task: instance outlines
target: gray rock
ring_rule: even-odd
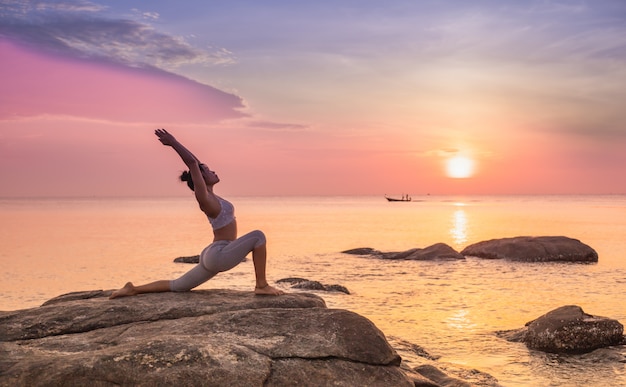
[[[532,321],[528,322],[524,328],[497,333],[502,337],[512,341],[524,342],[531,349],[554,353],[570,353],[574,354],[587,353],[597,349],[626,343],[623,333],[623,325],[614,319],[586,314],[579,306],[567,305],[556,309]]]
[[[309,280],[304,278],[298,277],[289,277],[287,278],[279,279],[279,280],[275,282],[280,283],[287,283],[291,285],[294,285],[300,283],[309,281]]]
[[[270,386],[311,385],[322,381],[339,386],[371,385],[388,386],[413,386],[412,382],[400,368],[400,357],[387,341],[383,333],[364,317],[345,310],[328,309],[321,298],[313,294],[297,293],[276,297],[256,296],[251,292],[223,290],[200,290],[191,292],[148,294],[112,300],[106,298],[110,291],[75,293],[60,297],[42,307],[9,312],[0,312],[0,386],[77,385],[111,386],[118,385],[187,385],[236,386],[266,385]]]
[[[471,384],[466,382],[449,376],[440,370],[435,367],[431,365],[425,364],[414,368],[416,372],[430,380],[434,381],[437,385],[441,386],[450,387],[471,387]]]
[[[376,255],[381,253],[381,252],[372,248],[366,247],[362,248],[357,248],[343,251],[341,252],[345,254],[358,255]]]
[[[291,277],[278,280],[277,283],[286,283],[292,286],[290,287],[296,289],[314,290],[318,291],[337,292],[341,292],[346,294],[350,294],[349,290],[344,286],[337,284],[323,284],[318,281],[309,280],[304,278],[296,277]]]
[[[442,387],[440,384],[436,383],[432,380],[420,374],[414,369],[403,363],[401,367],[404,372],[412,381],[415,387]]]
[[[415,248],[400,252],[382,252],[369,247],[363,248],[358,248],[344,251],[341,253],[357,255],[368,255],[383,259],[396,260],[430,260],[453,259],[465,259],[464,256],[445,243],[436,243],[436,244],[423,248]]]
[[[335,292],[339,292],[347,294],[350,294],[349,290],[344,286],[337,284],[332,284],[328,285],[325,285],[326,291]]]
[[[464,255],[461,254],[445,243],[439,243],[423,248],[416,248],[401,252],[393,252],[381,253],[380,257],[384,259],[403,260],[430,260],[461,259],[465,259]]]
[[[193,256],[182,256],[174,259],[173,261],[176,263],[199,264],[199,255],[195,255]],[[247,261],[247,257],[244,257],[241,262],[243,262]]]
[[[182,256],[174,259],[174,262],[177,263],[186,263],[195,264],[199,263],[199,255],[195,255],[193,256]]]
[[[402,339],[398,337],[388,337],[388,338],[392,345],[396,350],[411,354],[416,356],[434,361],[439,359],[441,356],[433,355],[428,352],[422,347],[418,345]]]
[[[518,237],[495,239],[472,244],[461,251],[462,255],[491,259],[505,259],[514,261],[533,262],[546,262],[550,261],[573,262],[598,262],[598,257],[597,252],[592,248],[576,239],[560,236],[543,236],[537,237],[522,236]]]
[[[325,291],[326,287],[319,282],[317,281],[304,281],[291,286],[294,288],[299,289],[318,290]]]

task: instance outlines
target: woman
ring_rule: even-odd
[[[139,286],[134,286],[130,281],[122,288],[111,294],[110,299],[126,296],[130,296],[143,293],[164,292],[170,291],[179,292],[188,291],[207,281],[218,273],[232,269],[244,259],[248,253],[252,252],[256,281],[255,294],[262,295],[279,295],[285,293],[269,285],[266,279],[266,240],[263,232],[255,230],[237,239],[237,227],[232,204],[214,193],[212,187],[220,181],[217,175],[204,164],[200,163],[198,159],[169,133],[164,129],[156,129],[155,133],[162,144],[173,148],[183,160],[189,170],[181,174],[181,180],[186,181],[188,185],[194,192],[200,208],[207,216],[212,226],[214,237],[213,242],[201,252],[199,264],[181,277],[174,280],[162,280]]]

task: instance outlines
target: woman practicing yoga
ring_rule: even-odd
[[[213,186],[220,181],[217,175],[201,162],[186,148],[164,129],[158,129],[154,132],[163,145],[172,147],[182,159],[189,170],[184,172],[181,177],[194,192],[200,208],[207,216],[213,230],[214,237],[213,242],[202,251],[198,265],[176,280],[162,280],[135,287],[130,281],[122,288],[112,293],[110,299],[144,293],[163,292],[171,291],[180,292],[188,291],[205,282],[217,274],[231,269],[241,262],[248,253],[252,252],[256,281],[255,294],[262,295],[279,295],[285,293],[269,285],[266,279],[266,239],[262,231],[256,230],[237,238],[237,228],[233,205],[213,192]]]

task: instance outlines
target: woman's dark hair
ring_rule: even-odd
[[[187,185],[193,192],[194,190],[194,185],[190,171],[184,171],[180,176],[180,180],[187,183]]]

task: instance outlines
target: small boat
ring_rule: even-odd
[[[390,202],[409,202],[413,199],[408,195],[402,195],[402,197],[400,198],[392,198],[385,195],[385,198]]]

